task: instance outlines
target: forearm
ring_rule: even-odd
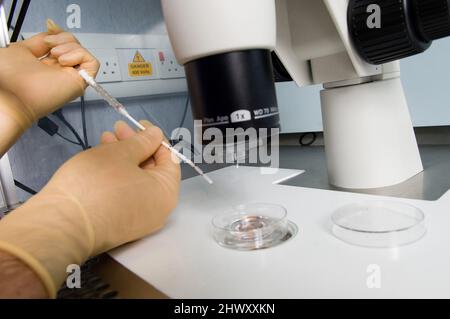
[[[46,290],[39,278],[27,265],[15,257],[4,252],[0,251],[0,299],[5,299],[9,298],[18,299],[42,299],[48,297]]]
[[[67,267],[74,264],[79,265],[83,264],[90,255],[93,238],[85,217],[75,203],[58,195],[48,194],[44,191],[35,196],[22,206],[9,214],[0,221],[0,250],[20,260],[31,269],[41,281],[46,291],[46,295],[52,298],[56,296],[57,291],[67,276]]]
[[[9,150],[21,136],[23,134],[23,130],[18,126],[16,122],[8,117],[0,111],[0,158],[9,151]]]
[[[20,137],[32,124],[31,115],[24,112],[20,101],[14,96],[0,89],[0,158],[4,155]]]

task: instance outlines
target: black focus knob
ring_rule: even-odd
[[[349,31],[355,47],[363,59],[372,64],[383,64],[421,53],[428,49],[433,41],[450,35],[450,0],[349,0],[348,19]]]
[[[416,21],[418,30],[422,38],[428,41],[436,40],[450,35],[450,0],[414,0],[413,3],[414,14]]]

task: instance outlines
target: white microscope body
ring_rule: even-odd
[[[326,152],[330,183],[338,187],[352,189],[366,189],[384,187],[401,183],[423,171],[422,163],[405,95],[400,79],[400,65],[397,59],[422,52],[430,45],[418,40],[420,44],[415,53],[409,52],[387,63],[369,64],[361,55],[355,46],[349,27],[349,5],[363,5],[369,0],[358,0],[357,4],[351,0],[172,0],[162,0],[163,8],[171,40],[179,63],[185,64],[200,58],[211,57],[229,52],[259,49],[273,50],[289,76],[300,86],[324,84],[321,98]],[[448,8],[448,0],[403,0],[394,2],[374,0],[382,5],[397,5],[394,17],[401,17],[411,7],[438,3],[441,7],[435,10],[439,15],[443,5]],[[450,18],[444,14],[439,17],[445,25]],[[388,48],[395,43],[382,42],[379,46]],[[432,23],[436,17],[421,17]],[[210,102],[205,108],[215,108]],[[408,31],[413,32],[407,20]],[[443,35],[433,35],[435,40]],[[448,36],[448,25],[444,32]],[[197,91],[193,84],[191,90]]]
[[[277,0],[277,42],[276,53],[295,82],[300,86],[315,84],[324,84],[324,89],[321,93],[322,112],[326,152],[330,183],[335,186],[353,189],[364,189],[384,187],[400,183],[421,172],[423,168],[406,100],[400,78],[400,67],[398,62],[377,66],[364,62],[354,48],[349,34],[347,20],[348,0]]]

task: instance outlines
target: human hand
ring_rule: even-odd
[[[33,122],[46,115],[53,112],[66,103],[82,95],[86,87],[84,81],[73,67],[79,65],[91,75],[95,77],[99,69],[99,63],[87,50],[82,47],[78,41],[72,34],[65,32],[52,21],[48,19],[47,24],[48,32],[39,34],[29,39],[13,44],[8,48],[0,49],[0,108],[0,115],[8,117],[24,130],[31,126]],[[38,60],[48,54],[48,57]]]
[[[103,133],[101,145],[78,155],[62,166],[43,190],[20,208],[7,216],[0,224],[0,249],[12,255],[20,258],[38,274],[52,296],[60,283],[64,280],[66,268],[69,264],[82,264],[87,258],[104,252],[128,242],[136,240],[160,230],[165,224],[170,212],[174,209],[177,203],[180,181],[180,166],[173,158],[171,152],[161,146],[163,135],[161,130],[146,122],[142,124],[148,128],[145,132],[136,133],[122,121],[116,125],[115,133]]]
[[[123,122],[118,122],[115,126],[115,134],[106,132],[102,136],[102,145],[91,150],[78,155],[61,167],[41,193],[53,196],[57,194],[75,201],[91,220],[96,240],[93,251],[93,255],[106,251],[130,241],[141,238],[161,229],[164,225],[169,214],[177,204],[181,173],[179,164],[173,157],[170,151],[161,146],[163,135],[162,131],[148,122],[141,122],[148,129],[144,132],[137,133]]]

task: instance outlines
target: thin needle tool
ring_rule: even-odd
[[[116,99],[112,96],[99,84],[84,70],[79,70],[80,76],[111,106],[120,114],[126,118],[131,122],[138,128],[143,131],[147,129],[135,119],[131,116],[124,106]],[[174,155],[184,162],[190,166],[210,184],[213,184],[213,182],[209,176],[207,175],[196,165],[188,158],[166,142],[164,140],[161,145],[171,151]]]

